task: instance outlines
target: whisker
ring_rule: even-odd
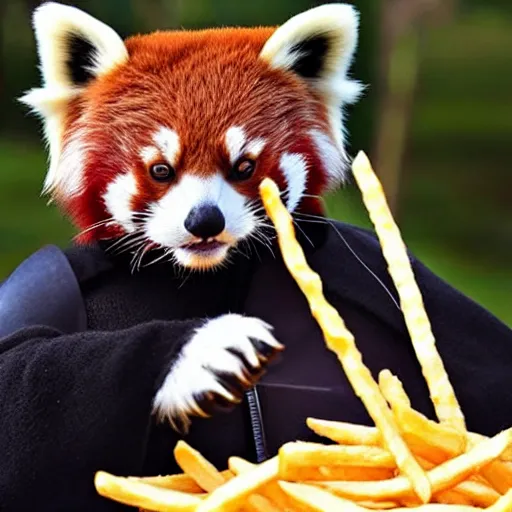
[[[144,265],[141,266],[144,268],[146,268],[159,262],[166,259],[171,251],[171,249],[165,249],[162,254],[152,260]],[[156,248],[157,247],[153,248],[156,249]]]
[[[99,228],[110,223],[115,223],[115,218],[111,217],[98,222],[97,222],[89,226],[74,236],[77,238],[91,231]]]
[[[267,239],[260,229],[259,231],[255,231],[252,235],[253,237],[269,250],[275,260],[275,253],[273,252],[271,244],[268,238]]]
[[[300,222],[305,222],[323,224],[329,225],[336,233],[339,238],[340,238],[347,248],[356,259],[370,274],[379,284],[390,298],[396,307],[401,310],[399,303],[397,301],[389,289],[384,283],[368,266],[359,256],[339,230],[335,224],[327,218],[316,215],[301,213],[296,214],[308,218],[300,219]]]
[[[247,241],[251,246],[254,250],[259,261],[261,262],[262,260],[260,255],[257,249],[257,247],[253,240],[254,234],[251,234],[247,239]]]
[[[131,263],[131,270],[132,274],[136,271],[140,271],[140,266],[142,259],[145,254],[148,247],[150,247],[149,244],[145,243],[145,241],[141,242],[140,246],[135,252],[132,258]]]
[[[297,228],[302,234],[314,249],[314,245],[310,238],[307,235],[300,225],[296,220],[292,218],[294,224]]]
[[[135,246],[144,241],[146,237],[144,233],[138,232],[136,233],[132,233],[125,235],[119,239],[107,248],[107,252],[111,252],[113,255],[117,255],[121,254],[130,250]]]
[[[182,281],[178,287],[178,290],[180,290],[185,284],[191,276],[192,275],[192,271],[190,271],[187,276],[185,276],[182,280]]]

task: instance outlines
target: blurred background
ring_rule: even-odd
[[[410,249],[440,276],[484,306],[512,327],[512,2],[508,0],[354,0],[361,13],[361,41],[352,74],[369,85],[364,99],[350,110],[349,129],[352,155],[362,148],[370,155],[385,187],[391,205]],[[16,100],[24,90],[39,84],[35,46],[30,24],[31,11],[39,4],[39,0],[0,0],[0,281],[34,250],[47,243],[68,244],[74,230],[39,194],[47,164],[43,145],[40,141],[40,125]],[[322,2],[304,0],[79,0],[67,3],[80,7],[114,27],[122,36],[161,28],[197,28],[219,25],[280,24],[293,15]],[[356,187],[352,185],[328,198],[329,214],[339,220],[370,227]]]

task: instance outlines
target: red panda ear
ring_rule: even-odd
[[[325,95],[338,97],[340,103],[348,103],[356,101],[362,89],[360,83],[347,79],[347,73],[357,45],[359,18],[357,11],[351,4],[327,4],[296,15],[278,28],[265,44],[259,56],[272,67],[296,73]]]
[[[27,95],[22,100],[37,108],[37,103],[46,97],[50,99],[65,96],[72,96],[94,78],[107,72],[128,59],[128,54],[122,39],[113,29],[77,8],[52,2],[43,4],[34,11],[33,22],[43,81],[43,88],[35,92],[35,96]]]
[[[53,190],[59,178],[56,176],[58,160],[60,156],[64,119],[69,101],[78,94],[90,81],[110,71],[128,60],[128,52],[121,38],[113,29],[77,8],[50,2],[43,4],[34,11],[33,22],[38,50],[43,83],[42,88],[32,89],[19,100],[44,118],[45,134],[50,146],[50,165],[45,184],[45,191]]]
[[[267,62],[271,68],[294,73],[307,82],[323,101],[327,112],[330,129],[329,134],[313,130],[311,135],[322,157],[329,180],[327,187],[332,190],[344,180],[349,159],[345,149],[345,133],[342,105],[355,102],[361,94],[363,88],[362,84],[349,78],[348,73],[357,45],[359,18],[358,13],[352,5],[344,4],[326,4],[302,13],[292,18],[276,30],[266,42],[260,54],[260,58]]]

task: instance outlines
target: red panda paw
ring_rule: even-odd
[[[208,321],[194,333],[193,337],[183,348],[156,395],[154,401],[154,412],[160,420],[168,420],[173,428],[180,433],[187,433],[193,416],[208,417],[218,411],[229,410],[242,401],[245,391],[254,386],[264,373],[269,362],[273,360],[284,347],[274,337],[271,332],[272,328],[260,319],[236,314],[227,314]]]

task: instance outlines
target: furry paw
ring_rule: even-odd
[[[227,314],[209,321],[195,332],[191,340],[185,345],[155,397],[153,410],[160,420],[168,419],[174,429],[180,432],[187,432],[193,416],[209,417],[215,410],[229,409],[241,402],[245,391],[253,386],[263,374],[268,363],[284,348],[271,334],[271,327],[260,319],[233,314]]]

